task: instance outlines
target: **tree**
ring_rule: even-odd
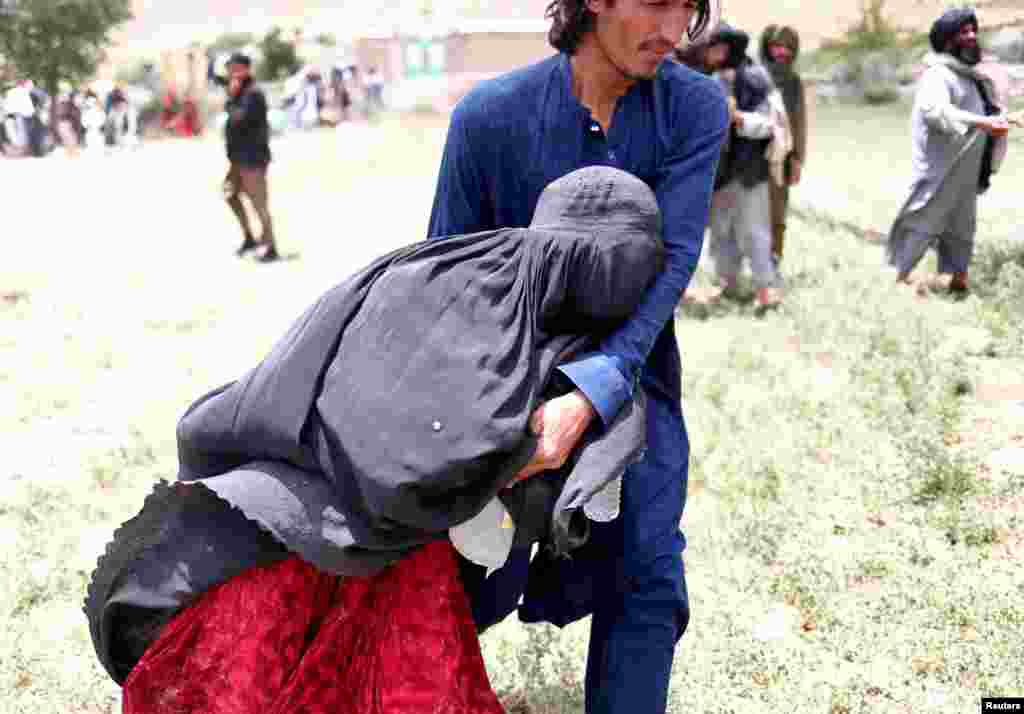
[[[52,94],[56,93],[60,81],[80,82],[92,78],[110,42],[110,31],[132,17],[130,0],[2,0],[3,12],[0,21],[0,55],[20,76],[31,78]]]
[[[274,27],[265,36],[260,43],[262,62],[259,68],[262,79],[273,81],[294,74],[301,66],[301,62],[293,43],[289,42],[282,37],[283,31],[278,27]]]

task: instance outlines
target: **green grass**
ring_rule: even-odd
[[[871,113],[845,108],[817,110],[806,180],[798,191],[785,264],[787,295],[781,310],[759,318],[748,304],[728,303],[709,311],[683,313],[677,321],[685,371],[684,399],[693,455],[686,517],[688,582],[694,619],[678,650],[670,707],[671,712],[975,712],[981,695],[1024,692],[1022,580],[1011,546],[1024,536],[1023,475],[997,473],[984,465],[992,451],[1021,443],[1024,407],[980,396],[1023,375],[1020,252],[1008,240],[1024,216],[1015,196],[1021,170],[1012,164],[983,203],[980,270],[993,283],[962,302],[937,294],[922,300],[897,289],[881,264],[881,249],[844,227],[884,229],[900,205],[907,175],[906,117],[896,108]],[[224,165],[213,142],[156,147],[121,165],[147,178],[124,187],[124,220],[107,223],[99,243],[80,240],[80,220],[109,198],[99,173],[114,165],[58,166],[81,190],[56,214],[45,241],[19,243],[0,270],[0,286],[23,297],[0,301],[0,424],[6,456],[0,469],[0,569],[0,709],[15,714],[116,712],[116,689],[96,664],[80,607],[89,571],[114,527],[135,513],[154,481],[175,472],[174,424],[193,398],[249,368],[312,298],[380,253],[420,237],[425,226],[444,127],[424,116],[405,126],[389,116],[374,130],[316,134],[279,144],[272,182],[278,233],[286,252],[300,252],[300,260],[269,268],[231,258],[237,236],[216,189]],[[587,622],[559,631],[507,621],[482,639],[494,686],[513,713],[581,713]],[[53,179],[37,165],[19,165],[27,210]],[[952,341],[958,330],[982,330],[985,346],[962,350]],[[777,618],[776,637],[759,636]],[[707,265],[695,283],[708,285]]]

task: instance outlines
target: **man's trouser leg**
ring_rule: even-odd
[[[973,254],[976,230],[977,195],[971,191],[960,203],[956,211],[951,212],[947,230],[937,239],[938,269],[939,274],[967,274]]]
[[[780,186],[773,181],[769,181],[769,186],[771,206],[771,224],[772,236],[771,253],[776,262],[781,262],[784,254],[784,249],[789,193],[789,186]]]
[[[233,163],[225,179],[225,195],[226,201],[237,219],[242,229],[244,240],[248,241],[254,240],[248,216],[241,198],[242,187],[239,168]]]
[[[737,184],[733,183],[718,190],[713,196],[709,219],[710,237],[710,253],[720,282],[731,283],[740,272],[742,264],[742,254],[736,238],[735,223],[736,206],[738,191]]]
[[[256,213],[260,220],[262,229],[260,241],[271,247],[275,246],[274,234],[271,216],[269,210],[269,201],[267,175],[267,167],[243,167],[239,168],[242,190],[250,199]]]
[[[650,399],[648,409],[648,451],[643,461],[629,469],[624,478],[621,517],[610,523],[594,525],[592,543],[585,547],[604,551],[607,564],[603,567],[591,628],[586,677],[586,714],[663,714],[667,707],[668,691],[676,645],[690,619],[682,555],[686,543],[679,527],[685,503],[689,446],[681,417],[671,414],[672,407],[662,399]]]
[[[777,276],[772,254],[771,210],[769,182],[763,182],[749,188],[741,188],[738,192],[735,213],[734,234],[738,236],[742,252],[749,258],[754,285],[758,288],[775,287]]]
[[[903,238],[899,253],[895,258],[899,278],[903,280],[907,279],[927,252],[938,240],[937,236],[916,229],[908,228]]]

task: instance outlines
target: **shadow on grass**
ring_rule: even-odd
[[[282,253],[277,260],[266,263],[268,265],[272,265],[281,263],[294,262],[301,260],[301,253],[294,251],[287,253]],[[264,264],[255,256],[252,257],[246,256],[246,261],[260,264]]]
[[[742,286],[734,290],[715,297],[713,289],[698,289],[688,293],[677,309],[676,316],[703,321],[733,317],[763,318],[784,308],[786,291],[784,289],[782,304],[771,307],[765,307],[757,304],[755,291],[751,288]]]

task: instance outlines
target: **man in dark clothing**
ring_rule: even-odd
[[[705,72],[713,73],[728,97],[731,108],[732,126],[715,181],[715,192],[711,213],[711,251],[722,292],[727,293],[735,288],[744,257],[749,261],[754,284],[757,291],[756,304],[761,311],[779,305],[778,277],[771,255],[771,224],[769,186],[774,178],[768,150],[779,133],[785,134],[786,122],[781,100],[766,70],[748,58],[749,34],[723,23],[711,38],[700,60]]]
[[[789,187],[800,182],[807,151],[807,113],[804,84],[800,76],[793,68],[799,55],[800,45],[799,35],[793,27],[771,25],[762,33],[761,58],[776,87],[781,93],[790,122],[793,136],[793,148],[786,160],[785,175],[785,184],[781,185],[771,182],[770,187],[772,226],[772,254],[777,264],[782,261],[784,250],[784,243],[789,196]]]
[[[262,246],[266,248],[259,258],[262,263],[279,260],[268,204],[267,172],[271,157],[269,142],[270,133],[267,102],[264,93],[255,85],[251,76],[251,60],[245,55],[236,52],[229,61],[230,80],[228,90],[226,137],[227,152],[230,167],[224,186],[226,200],[238,219],[243,231],[244,241],[236,253],[241,256]],[[254,237],[244,205],[241,200],[241,194],[248,196],[261,222],[262,234],[259,242]]]
[[[696,268],[707,223],[713,177],[729,121],[725,99],[715,82],[673,62],[665,62],[685,33],[698,42],[717,18],[717,2],[674,0],[655,4],[644,0],[553,0],[546,13],[552,24],[548,39],[560,53],[541,62],[478,85],[454,108],[428,233],[431,238],[530,224],[539,195],[549,182],[587,165],[614,166],[636,175],[654,190],[662,215],[666,265],[630,319],[603,338],[598,349],[562,366],[559,372],[576,390],[541,405],[530,422],[540,441],[532,462],[519,474],[524,477],[560,467],[585,431],[605,429],[633,398],[635,385],[642,383],[647,394],[647,452],[623,477],[621,516],[612,522],[593,524],[590,541],[568,560],[553,558],[544,549],[531,561],[529,549],[514,549],[505,565],[487,578],[483,568],[467,566],[463,575],[478,626],[485,628],[517,610],[523,622],[547,621],[562,625],[593,614],[586,678],[587,714],[660,714],[665,711],[675,646],[690,620],[682,557],[685,539],[679,528],[686,495],[689,448],[681,407],[681,365],[673,325],[674,310]]]

